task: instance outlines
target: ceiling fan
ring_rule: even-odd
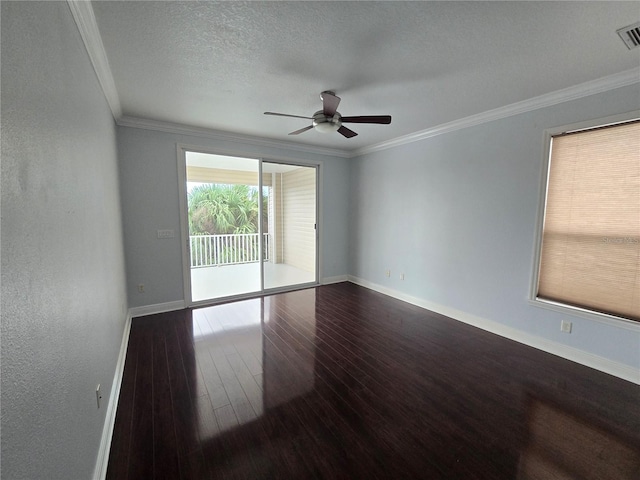
[[[357,133],[344,126],[343,123],[360,123],[387,124],[391,124],[391,116],[387,115],[375,116],[354,116],[344,117],[336,110],[341,100],[333,91],[325,91],[320,94],[323,105],[323,109],[315,112],[313,116],[309,117],[271,112],[264,112],[265,115],[271,115],[306,119],[312,120],[312,124],[301,129],[289,133],[289,135],[297,135],[314,128],[319,132],[324,133],[332,132],[336,131],[347,138],[355,137]]]

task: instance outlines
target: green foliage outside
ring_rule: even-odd
[[[191,236],[210,235],[249,234],[257,234],[259,217],[258,212],[258,188],[246,185],[204,184],[192,188],[188,194],[188,207],[189,231]],[[257,249],[258,243],[246,242],[242,244],[238,242],[234,238],[222,237],[216,240],[215,246],[204,247],[199,243],[191,243],[191,252],[192,258],[197,258],[202,262],[202,266],[215,265],[253,261],[258,257]],[[268,195],[263,195],[264,212],[263,217],[264,231],[266,234],[268,201]],[[267,259],[267,249],[265,244],[264,258]]]
[[[258,188],[246,185],[204,184],[192,188],[188,195],[188,211],[190,235],[248,234],[253,233],[258,233]],[[267,196],[263,197],[265,227],[266,223]]]

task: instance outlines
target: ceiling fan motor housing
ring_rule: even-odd
[[[328,116],[324,114],[322,110],[318,110],[313,116],[313,126],[318,132],[325,133],[335,132],[341,127],[342,123],[341,119],[341,115],[337,112],[332,116]]]

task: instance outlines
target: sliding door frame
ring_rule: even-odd
[[[315,262],[314,271],[315,277],[314,281],[300,284],[296,284],[282,287],[265,288],[264,283],[264,264],[261,262],[262,278],[262,294],[270,294],[306,288],[319,285],[320,273],[320,228],[321,230],[320,221],[321,217],[320,212],[320,184],[321,164],[317,162],[315,163],[304,162],[295,160],[284,160],[268,158],[261,158],[260,169],[262,173],[262,163],[269,163],[296,166],[307,168],[315,168]],[[259,180],[262,181],[262,176]]]
[[[321,276],[321,268],[322,246],[320,241],[322,226],[321,192],[322,182],[322,161],[307,161],[294,158],[267,157],[249,153],[210,148],[185,144],[176,143],[180,224],[180,239],[182,254],[182,270],[184,301],[186,307],[196,307],[261,296],[276,293],[301,289],[319,285]],[[251,159],[258,161],[259,201],[259,231],[260,291],[198,301],[192,301],[190,254],[188,242],[189,234],[187,195],[186,184],[187,180],[186,165],[186,152],[191,152]],[[264,251],[262,225],[263,198],[262,194],[263,182],[262,176],[263,168],[263,162],[315,168],[315,201],[316,205],[315,234],[315,280],[308,283],[265,289],[264,282]]]

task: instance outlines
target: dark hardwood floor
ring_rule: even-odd
[[[368,479],[381,478],[414,479],[640,479],[640,386],[522,345],[349,283],[343,283],[216,306],[141,317],[133,320],[107,474],[108,479],[256,479],[279,478]]]

